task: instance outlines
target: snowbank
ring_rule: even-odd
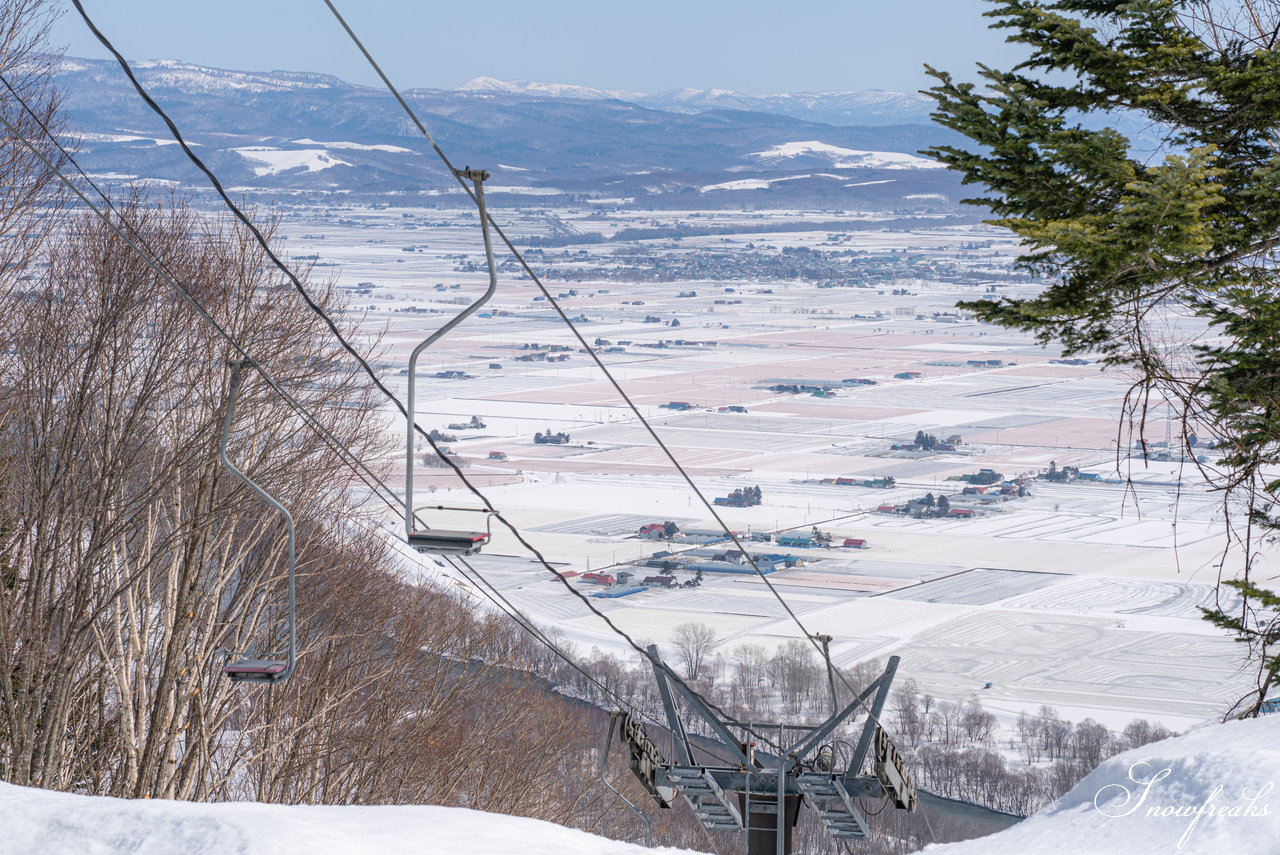
[[[58,793],[0,783],[0,855],[275,855],[497,855],[636,855],[658,851],[679,855],[686,850],[652,850],[540,821],[462,809],[427,806],[286,806],[249,803],[206,804],[152,800],[125,800]]]
[[[1139,855],[1143,853],[1280,853],[1280,793],[1273,784],[1280,775],[1280,715],[1267,718],[1202,726],[1183,736],[1144,746],[1107,760],[1058,801],[1007,831],[963,843],[926,847],[927,855]]]
[[[454,808],[421,806],[353,807],[280,806],[249,803],[206,804],[97,798],[23,788],[0,783],[0,855],[374,855],[638,855],[657,852],[694,855],[686,850],[651,850],[539,821]],[[1280,715],[1260,720],[1203,726],[1186,735],[1139,748],[1107,760],[1063,798],[1009,830],[976,840],[925,848],[927,855],[1137,855],[1144,853],[1280,853],[1280,795],[1273,782],[1280,774]]]

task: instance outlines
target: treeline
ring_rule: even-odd
[[[696,225],[677,224],[672,226],[641,228],[624,228],[609,236],[596,232],[529,237],[525,243],[530,247],[558,247],[662,239],[742,234],[819,231],[830,232],[872,231],[907,231],[924,227],[932,228],[980,223],[982,218],[970,215],[937,218],[903,217],[890,219],[857,221],[847,220],[778,222],[772,221],[758,224]]]

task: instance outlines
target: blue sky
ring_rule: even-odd
[[[913,90],[929,85],[920,67],[925,62],[974,78],[974,62],[1010,67],[1020,54],[980,15],[991,5],[983,0],[656,0],[622,3],[605,0],[490,0],[477,4],[453,4],[424,0],[334,0],[397,84],[406,87],[452,87],[479,75],[652,92],[682,87],[733,89],[750,93],[874,89]],[[180,59],[224,68],[324,71],[361,84],[376,81],[320,0],[81,0],[100,27],[132,59]],[[105,57],[67,0],[59,0],[68,10],[54,28],[54,41],[76,56]]]

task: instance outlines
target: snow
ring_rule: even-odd
[[[329,89],[343,85],[341,81],[330,75],[316,73],[279,71],[267,72],[245,72],[208,67],[178,60],[144,60],[134,62],[135,69],[142,73],[149,85],[174,88],[189,92],[225,92],[229,90],[252,92],[285,91],[303,89]]]
[[[351,164],[336,158],[323,149],[309,149],[285,150],[272,147],[245,147],[232,149],[246,159],[264,165],[252,167],[256,176],[274,175],[298,169],[308,172],[320,171],[334,166]]]
[[[398,146],[383,144],[363,144],[346,141],[316,141],[308,138],[293,140],[295,144],[322,146],[328,149],[342,149],[372,151],[379,151],[393,153],[413,153],[411,149]]]
[[[0,783],[0,817],[5,817],[0,855],[168,855],[394,855],[427,852],[437,855],[637,855],[646,852],[692,855],[686,850],[651,850],[546,822],[456,808],[429,806],[291,806],[250,803],[193,803],[158,800],[127,800],[60,793]],[[1107,760],[1061,799],[1006,831],[974,840],[926,847],[928,855],[1070,855],[1254,852],[1275,851],[1261,841],[1280,839],[1280,811],[1273,810],[1275,769],[1280,762],[1280,715],[1256,720],[1204,725],[1182,736],[1141,747]]]
[[[250,803],[195,803],[158,800],[129,800],[66,794],[0,783],[0,817],[4,818],[4,834],[0,838],[0,855],[171,855],[418,855],[427,851],[435,855],[628,855],[657,852],[678,855],[688,850],[665,849],[652,850],[541,821],[456,808],[429,806],[291,806]]]
[[[783,143],[763,151],[750,153],[748,156],[772,160],[809,156],[829,159],[835,168],[864,168],[909,169],[943,168],[943,164],[933,160],[897,152],[873,151],[849,149],[814,140]]]
[[[615,99],[630,100],[645,96],[641,93],[619,90],[607,90],[571,84],[543,83],[519,80],[505,81],[485,76],[478,76],[457,87],[452,91],[474,93],[532,94],[544,96],[596,100]]]
[[[1107,760],[1058,801],[1010,829],[994,835],[960,843],[926,847],[928,855],[1090,855],[1094,853],[1227,853],[1273,852],[1280,835],[1280,810],[1275,809],[1274,774],[1280,762],[1280,715],[1254,720],[1205,725],[1178,737],[1134,749]]]
[[[176,145],[178,141],[170,139],[157,139],[152,137],[123,134],[81,133],[78,137],[87,142],[124,142],[149,141],[159,146]],[[202,144],[189,142],[188,145],[197,146]]]
[[[775,183],[813,178],[821,178],[841,180],[842,176],[824,173],[788,176],[770,179],[743,179],[703,186],[700,191],[705,192],[731,190],[766,189]]]

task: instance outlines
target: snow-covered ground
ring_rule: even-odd
[[[897,152],[872,151],[849,149],[814,140],[783,143],[761,152],[753,152],[750,156],[766,160],[778,160],[806,156],[830,159],[835,167],[844,168],[925,169],[942,167],[941,162]]]
[[[884,231],[867,228],[872,212],[788,211],[622,211],[588,204],[556,211],[556,221],[588,234],[706,222],[716,234],[551,248],[529,254],[534,269],[584,277],[547,283],[588,339],[609,341],[606,364],[708,498],[757,483],[765,495],[761,507],[718,509],[737,532],[824,529],[837,538],[865,538],[869,549],[801,550],[808,564],[769,577],[812,631],[833,634],[832,655],[840,667],[894,653],[904,656],[900,672],[936,697],[960,701],[974,692],[1006,722],[1047,702],[1073,721],[1091,717],[1115,729],[1140,716],[1179,730],[1216,718],[1249,687],[1237,644],[1202,621],[1196,608],[1211,598],[1224,528],[1220,496],[1207,491],[1193,464],[1144,462],[1117,452],[1118,420],[1127,380],[1089,365],[1063,365],[1027,337],[957,315],[954,304],[987,291],[1024,297],[1038,286],[1007,276],[1017,245],[1011,235],[983,226]],[[494,301],[423,355],[417,391],[419,423],[440,430],[479,414],[487,428],[458,431],[452,449],[473,463],[467,472],[558,568],[582,572],[642,559],[667,545],[635,538],[639,525],[657,520],[711,530],[717,525],[529,281],[503,270]],[[392,388],[404,395],[406,356],[417,343],[482,291],[486,282],[474,209],[298,206],[282,211],[288,252],[334,272],[369,328],[385,327],[380,367]],[[591,600],[632,635],[664,643],[678,624],[699,620],[715,628],[727,656],[744,641],[773,648],[800,633],[758,578],[709,573],[702,586]],[[661,282],[604,280],[585,271],[626,267],[621,257],[641,251],[677,263],[693,254],[724,258],[808,250],[861,260],[867,271],[896,269],[895,278],[830,289],[810,281],[733,278]],[[586,654],[594,646],[621,653],[623,642],[540,568],[500,526],[475,566],[538,623],[559,628]],[[1046,470],[1052,460],[1114,481],[1032,485],[1032,497],[990,505],[978,518],[922,520],[875,512],[879,504],[962,489],[952,478],[989,466],[1009,477]],[[964,438],[956,453],[897,457],[888,448],[919,431]],[[447,505],[472,502],[447,469],[418,469],[419,484]],[[544,234],[549,222],[534,199],[499,214],[513,234]],[[876,386],[840,386],[829,400],[772,391],[777,382],[836,383],[845,378],[874,378]],[[727,233],[737,224],[751,228],[835,217],[848,221],[848,230]],[[797,143],[761,155],[843,159],[850,153]],[[821,484],[822,479],[896,477],[891,490]],[[529,361],[531,344],[560,346],[565,361]],[[470,528],[477,515],[440,513],[432,525]],[[534,445],[537,431],[564,431],[573,437],[565,446]],[[665,338],[715,344],[650,347]],[[659,408],[672,400],[691,403],[688,413]],[[1149,438],[1159,441],[1165,429],[1157,412]],[[432,376],[445,370],[463,371],[465,379]]]
[[[1257,720],[1205,725],[1185,735],[1139,748],[1110,758],[1054,804],[1008,830],[976,840],[925,848],[928,855],[1140,855],[1177,852],[1208,855],[1257,855],[1280,852],[1280,796],[1274,788],[1280,765],[1280,715]]]
[[[264,165],[252,167],[256,176],[273,175],[296,169],[301,169],[308,172],[318,171],[340,165],[352,165],[329,154],[326,150],[318,149],[283,150],[275,147],[264,146],[232,149],[249,161]]]
[[[0,855],[425,855],[635,855],[658,852],[680,855],[689,851],[666,848],[653,850],[541,821],[462,809],[432,806],[290,806],[249,803],[195,803],[158,800],[130,800],[73,795],[0,783]]]
[[[206,804],[98,798],[0,784],[0,855],[393,855],[639,855],[644,852],[688,853],[673,849],[650,850],[544,822],[454,808],[423,806],[288,806],[241,803]],[[925,848],[928,855],[1140,855],[1181,851],[1193,855],[1259,855],[1280,851],[1280,809],[1274,783],[1280,763],[1280,721],[1280,717],[1203,726],[1185,735],[1139,748],[1109,759],[1061,799],[1009,830],[976,840]]]

